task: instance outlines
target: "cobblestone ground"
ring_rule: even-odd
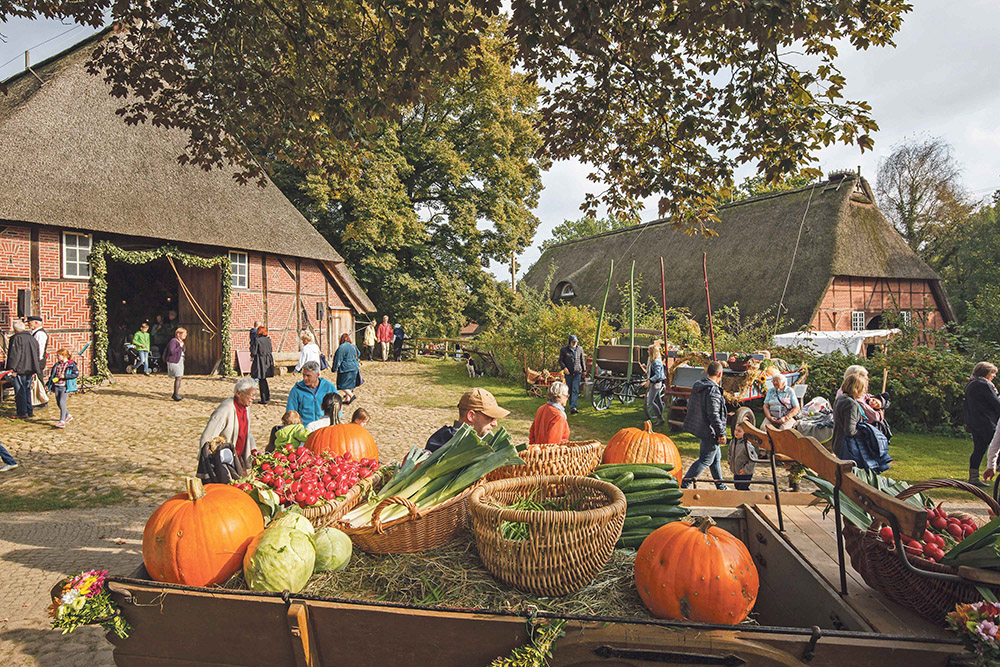
[[[163,375],[150,377],[118,376],[112,385],[70,397],[69,409],[74,418],[66,429],[54,429],[59,414],[54,404],[37,412],[33,421],[11,420],[12,403],[0,406],[0,439],[22,466],[0,476],[0,498],[16,497],[97,506],[93,509],[0,513],[0,665],[111,665],[111,647],[100,628],[86,627],[64,636],[47,628],[48,590],[65,575],[92,568],[110,569],[114,574],[129,574],[141,561],[141,536],[143,525],[155,506],[182,488],[184,478],[195,471],[198,439],[211,410],[232,392],[233,380],[207,377],[185,378],[185,400],[175,404],[170,398],[171,384]],[[365,383],[358,393],[358,400],[345,411],[364,406],[373,417],[369,425],[384,460],[399,459],[412,444],[423,444],[429,434],[453,419],[458,398],[433,385],[430,369],[421,364],[369,363],[364,366]],[[288,390],[297,378],[287,375],[273,379],[271,404],[251,407],[252,428],[256,441],[265,442],[272,426],[280,421]],[[511,417],[504,422],[515,438],[526,438],[530,421]],[[113,499],[119,504],[102,506]]]

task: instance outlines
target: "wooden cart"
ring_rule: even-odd
[[[537,371],[525,366],[526,390],[528,395],[541,398],[545,396],[550,385],[558,381],[565,382],[565,368],[555,372],[546,370]]]

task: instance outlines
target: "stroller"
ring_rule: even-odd
[[[123,344],[123,352],[122,359],[124,372],[133,375],[140,364],[138,351],[133,343],[127,340]],[[150,345],[148,357],[148,365],[150,373],[155,373],[159,371],[160,367],[160,355],[159,348]]]

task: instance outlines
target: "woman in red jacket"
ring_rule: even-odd
[[[570,433],[565,409],[569,396],[569,389],[566,383],[557,381],[552,383],[548,388],[546,403],[539,407],[529,432],[529,444],[556,444],[568,442]]]

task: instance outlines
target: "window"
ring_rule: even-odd
[[[68,232],[63,232],[63,278],[90,278],[89,256],[93,238],[89,235]]]
[[[566,299],[571,299],[576,296],[575,291],[571,283],[567,282],[564,282],[559,284],[557,292],[558,294],[557,298],[561,300]]]
[[[902,324],[906,326],[912,326],[912,311],[901,311],[900,316]]]
[[[248,277],[249,269],[248,254],[243,252],[230,251],[229,256],[231,264],[231,286],[234,288],[248,288]]]
[[[851,315],[851,329],[854,331],[859,331],[864,330],[866,324],[864,311],[853,311]]]

